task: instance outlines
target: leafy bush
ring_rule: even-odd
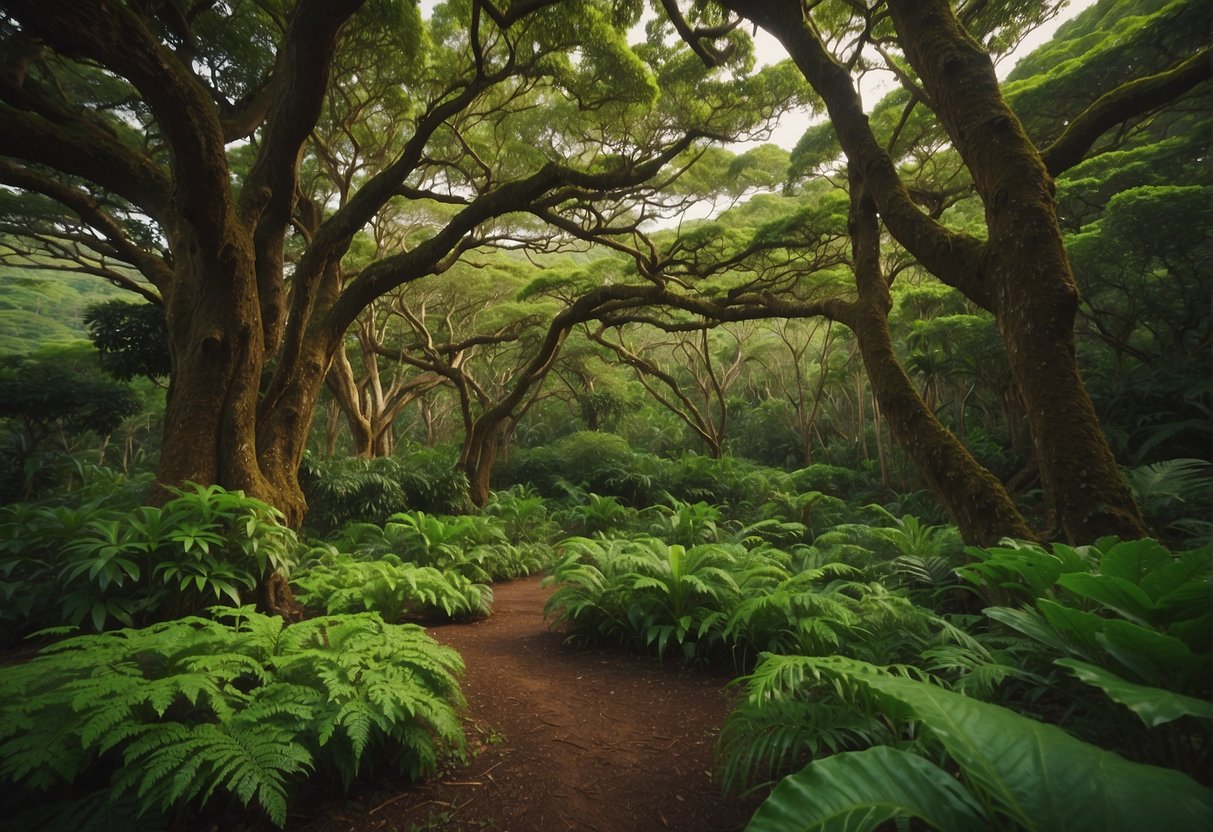
[[[1177,542],[1185,546],[1199,546],[1213,537],[1213,484],[1213,468],[1208,461],[1195,459],[1172,459],[1126,469],[1126,479],[1133,491],[1151,528],[1168,540]]]
[[[671,500],[670,505],[653,506],[657,519],[649,530],[652,535],[672,544],[691,546],[701,543],[717,542],[719,538],[718,524],[722,521],[723,515],[719,508],[702,501],[693,503]]]
[[[48,790],[78,782],[98,786],[109,804],[132,802],[139,813],[175,813],[179,821],[220,795],[258,806],[275,825],[284,826],[290,794],[309,772],[335,771],[347,786],[371,758],[389,759],[413,778],[433,771],[443,750],[462,751],[464,739],[455,709],[462,701],[456,678],[463,666],[455,651],[438,645],[415,625],[387,625],[374,613],[316,619],[285,628],[281,618],[259,615],[247,608],[229,612],[233,625],[192,617],[141,629],[72,638],[47,648],[34,660],[8,668],[0,681],[0,773],[12,802],[27,805]]]
[[[636,509],[623,505],[615,496],[604,496],[578,489],[568,497],[572,503],[560,516],[566,530],[578,536],[586,536],[622,530],[635,526],[639,513]]]
[[[349,522],[383,523],[391,514],[408,509],[409,504],[401,483],[404,473],[398,460],[385,457],[371,459],[353,458],[316,459],[306,455],[298,475],[308,504],[306,528],[322,536]]]
[[[9,635],[49,625],[88,625],[99,631],[118,622],[127,626],[200,611],[212,603],[228,601],[237,606],[268,572],[289,570],[297,543],[293,532],[280,524],[281,513],[264,502],[217,487],[194,486],[176,491],[177,496],[161,507],[111,508],[104,499],[93,500],[78,507],[20,503],[0,508],[0,619]]]
[[[1207,789],[1179,772],[1132,762],[1070,736],[1060,729],[1019,715],[1001,706],[979,702],[923,681],[892,676],[878,668],[844,660],[803,660],[844,690],[858,709],[883,717],[899,727],[919,723],[931,744],[941,749],[948,763],[947,770],[916,751],[880,746],[859,752],[844,752],[814,762],[779,785],[752,818],[747,830],[826,829],[872,830],[896,817],[916,817],[940,829],[1131,830],[1150,828],[1201,830],[1213,823],[1213,802]],[[750,698],[775,696],[773,689],[752,685]]]
[[[488,586],[477,584],[457,573],[444,573],[433,567],[404,563],[396,556],[389,553],[374,561],[359,561],[348,555],[330,553],[299,571],[292,579],[298,601],[306,606],[320,608],[331,614],[376,611],[386,621],[395,623],[406,617],[463,619],[488,615],[493,594]]]
[[[860,479],[851,469],[833,465],[818,463],[798,469],[789,475],[789,486],[799,492],[820,492],[843,499],[849,499],[860,486]]]
[[[470,509],[466,476],[455,467],[455,461],[446,451],[424,448],[409,448],[402,457],[352,458],[322,459],[306,456],[300,470],[300,482],[309,506],[306,527],[322,537],[350,522],[382,524],[392,515],[409,509],[443,513],[459,513]]]
[[[1020,607],[992,606],[984,613],[1016,636],[1010,648],[1019,662],[1068,705],[1058,718],[1069,728],[1124,753],[1207,777],[1213,740],[1210,668],[1211,661],[1210,549],[1206,548],[1173,554],[1153,540],[1118,541],[1109,538],[1079,549],[1054,544],[1052,554],[1030,545],[971,551],[981,560],[959,571],[980,586],[1027,601]],[[1125,710],[1107,707],[1107,700],[1093,699],[1087,686],[1094,686]]]
[[[740,598],[750,572],[771,565],[768,556],[748,552],[738,545],[710,544],[687,547],[651,538],[600,540],[572,537],[561,545],[569,553],[556,566],[544,585],[559,584],[544,608],[553,625],[570,624],[574,637],[587,641],[606,640],[653,650],[661,657],[676,649],[683,661],[704,660],[719,652],[728,613]]]
[[[367,523],[349,524],[327,539],[327,544],[359,561],[373,561],[390,554],[407,563],[431,567],[443,573],[459,575],[476,582],[488,583],[495,580],[515,578],[541,571],[554,559],[551,547],[540,542],[512,544],[507,541],[504,522],[494,515],[437,516],[416,511],[395,513],[382,525]]]
[[[829,675],[820,670],[814,659],[843,656],[876,664],[906,667],[959,691],[987,698],[1007,676],[1024,675],[1005,655],[990,648],[952,620],[943,617],[880,584],[847,579],[856,571],[842,564],[834,563],[793,575],[769,591],[754,594],[742,601],[731,615],[724,637],[736,644],[737,654],[747,659],[759,653],[761,660],[751,674],[737,681],[764,693],[748,697],[728,716],[718,742],[722,783],[731,792],[758,785],[822,754],[864,747],[878,742],[897,743],[886,722],[856,707]]]
[[[492,492],[489,502],[484,509],[484,513],[500,521],[506,538],[513,541],[544,542],[552,538],[557,530],[556,524],[550,519],[546,500],[533,489],[522,486],[516,486],[508,490]]]

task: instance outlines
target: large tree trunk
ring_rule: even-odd
[[[1010,368],[1024,401],[1044,487],[1066,540],[1082,543],[1108,533],[1131,539],[1147,534],[1141,514],[1108,445],[1077,367],[1073,334],[1078,295],[1057,222],[1053,183],[1036,149],[1005,102],[988,53],[968,35],[945,0],[890,0],[889,7],[907,57],[921,76],[935,110],[968,167],[986,210],[988,237],[980,266],[981,293],[995,315],[1006,347]]]
[[[173,367],[164,423],[163,449],[157,472],[157,483],[172,487],[186,482],[218,484],[264,501],[282,510],[286,525],[296,529],[304,517],[306,503],[298,481],[298,469],[311,420],[319,384],[310,383],[310,408],[296,407],[291,414],[280,413],[268,420],[259,411],[260,382],[266,359],[250,242],[232,221],[229,244],[220,246],[189,245],[190,241],[175,242],[174,250],[202,254],[178,258],[177,281],[165,301]],[[256,594],[264,609],[292,620],[301,614],[285,581],[270,573],[264,576]],[[219,251],[219,257],[205,256]]]
[[[848,68],[833,58],[817,35],[805,25],[801,5],[793,0],[721,0],[722,4],[754,21],[779,39],[825,103],[845,155],[861,176],[891,234],[931,272],[995,315],[1006,347],[1010,368],[1024,401],[1045,491],[1066,540],[1082,543],[1109,534],[1131,539],[1147,534],[1140,512],[1116,464],[1077,369],[1072,336],[1078,294],[1065,255],[1052,196],[1053,185],[1036,149],[1003,99],[989,54],[962,27],[947,0],[887,0],[905,56],[920,76],[931,105],[967,166],[986,211],[987,240],[983,241],[945,228],[915,206],[893,163],[873,135]]]
[[[843,307],[840,317],[855,333],[872,392],[895,440],[919,467],[936,495],[969,544],[991,546],[1004,536],[1030,540],[1035,536],[996,477],[980,465],[926,405],[895,355],[887,321],[892,299],[879,262],[880,238],[875,204],[867,195],[861,180],[854,173],[851,177],[851,203],[849,227],[859,300]]]
[[[467,433],[461,455],[457,465],[467,476],[469,491],[469,498],[474,506],[481,509],[487,504],[491,494],[491,474],[496,461],[499,444],[500,421],[481,416]]]

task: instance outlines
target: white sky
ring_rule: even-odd
[[[997,68],[999,77],[1005,77],[1019,59],[1050,39],[1059,26],[1098,0],[1071,0],[1057,16],[1029,34],[1018,47],[1001,61]],[[801,115],[790,113],[784,116],[768,141],[789,150],[794,147],[810,123],[809,113]],[[895,82],[891,73],[873,73],[860,86],[865,108],[870,109]],[[759,66],[777,62],[787,57],[787,53],[776,39],[760,29],[754,37]],[[737,146],[743,148],[758,145],[762,142],[752,142]]]

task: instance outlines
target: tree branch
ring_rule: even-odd
[[[1162,72],[1128,82],[1100,97],[1070,122],[1066,128],[1041,154],[1050,175],[1057,176],[1080,162],[1095,141],[1108,129],[1131,118],[1143,115],[1164,107],[1213,75],[1213,65],[1210,60],[1211,49],[1206,47],[1185,60]]]

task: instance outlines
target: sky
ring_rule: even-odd
[[[1017,49],[1007,55],[996,67],[1000,78],[1005,77],[1019,59],[1050,39],[1059,26],[1096,2],[1098,0],[1071,0],[1056,17],[1027,35]],[[768,141],[789,150],[793,148],[811,121],[807,113],[800,115],[790,113],[784,116]],[[861,94],[866,109],[874,106],[894,82],[891,73],[872,73],[866,83],[861,84]],[[786,52],[778,41],[760,29],[755,36],[755,46],[759,65],[777,62],[787,57]],[[753,142],[737,146],[741,148],[753,146],[764,142]]]

